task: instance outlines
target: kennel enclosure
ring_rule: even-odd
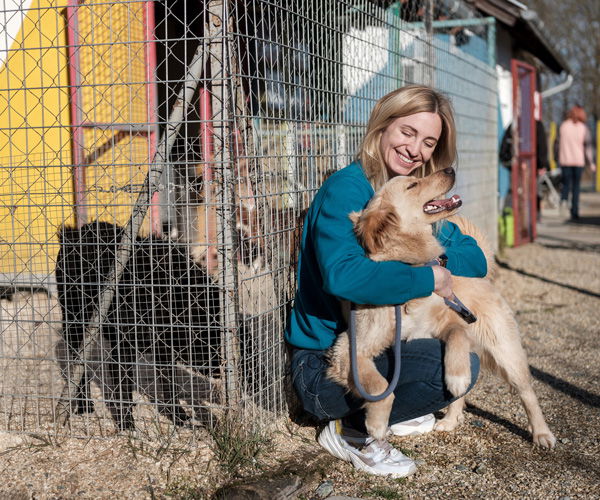
[[[465,200],[464,213],[496,240],[497,95],[492,21],[470,11],[468,22],[444,22],[451,13],[446,2],[292,1],[100,1],[10,0],[0,12],[0,168],[0,276],[11,297],[0,302],[0,365],[5,374],[0,387],[0,425],[3,430],[57,432],[61,399],[73,408],[79,396],[67,384],[76,366],[84,366],[95,409],[69,416],[69,431],[75,435],[104,435],[115,423],[109,407],[128,399],[113,369],[129,363],[136,425],[142,428],[169,421],[157,408],[180,404],[187,414],[205,423],[228,407],[261,426],[288,411],[283,330],[294,291],[294,264],[302,214],[325,177],[354,159],[373,103],[387,92],[407,83],[429,83],[449,95],[456,111],[459,153],[457,193]],[[128,295],[118,291],[105,303],[112,313],[80,319],[90,341],[83,365],[69,348],[56,280],[57,255],[63,246],[58,235],[63,226],[78,228],[97,221],[125,229],[137,212],[140,229],[128,227]],[[169,318],[159,315],[156,300],[168,301],[187,294],[187,301],[209,295],[206,306],[213,320],[209,336],[187,312]],[[101,311],[103,289],[123,287],[117,274],[78,276],[81,289],[94,289],[80,299],[94,311]],[[72,246],[99,269],[101,252],[118,253],[119,243],[97,240]],[[185,254],[185,266],[168,257],[157,263],[158,248]],[[135,324],[121,311],[128,300],[136,306]],[[123,343],[129,343],[135,359],[123,359]],[[153,271],[145,271],[137,256],[147,255]],[[190,283],[198,268],[208,279]],[[116,328],[115,337],[102,334],[102,328]],[[147,183],[148,174],[163,172]]]

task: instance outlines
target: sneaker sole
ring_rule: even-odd
[[[326,427],[318,436],[318,443],[327,451],[332,455],[344,461],[351,462],[349,454],[346,453],[339,449],[334,437],[331,436],[330,428]]]
[[[415,473],[417,469],[416,464],[412,463],[407,467],[405,471],[393,473],[388,473],[376,470],[370,467],[363,462],[357,457],[350,455],[350,462],[354,465],[356,469],[366,472],[373,475],[383,476],[395,478],[400,478],[407,477]]]
[[[431,426],[432,427],[424,430],[420,430],[404,431],[404,430],[393,432],[395,431],[392,431],[392,435],[400,437],[406,437],[422,435],[433,431],[435,427]]]
[[[398,427],[397,426],[395,430],[391,429],[395,426],[390,426],[390,430],[392,435],[396,436],[403,437],[415,436],[425,434],[433,431],[436,423],[436,418],[427,421],[428,424],[425,428],[424,424],[420,424],[424,427],[414,426]]]

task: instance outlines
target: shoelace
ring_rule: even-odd
[[[388,463],[397,463],[399,459],[404,461],[406,458],[400,451],[395,448],[388,442],[384,440],[379,440],[371,439],[363,448],[364,451],[368,453],[373,453],[373,459],[377,461],[382,461]]]

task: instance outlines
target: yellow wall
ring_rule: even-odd
[[[0,274],[31,273],[47,274],[53,272],[55,256],[58,250],[56,232],[63,223],[74,223],[73,163],[71,148],[71,122],[65,2],[54,0],[32,0],[4,63],[0,65]],[[145,55],[144,2],[115,2],[108,6],[99,0],[87,0],[78,10],[80,55],[81,113],[84,121],[120,124],[130,123],[149,128],[147,113],[148,92]],[[128,218],[136,195],[136,187],[142,184],[148,167],[149,145],[147,136],[127,133],[116,136],[117,130],[92,128],[84,131],[85,156],[103,145],[108,145],[94,163],[85,168],[89,220],[100,219],[124,223]]]
[[[47,241],[55,241],[56,227],[72,217],[72,180],[70,170],[61,166],[71,164],[69,120],[67,59],[64,49],[65,42],[64,21],[57,9],[51,8],[52,0],[34,0],[0,70],[0,273],[47,272],[53,264],[49,261]]]
[[[109,4],[104,0],[88,0],[79,9],[78,19],[80,51],[81,99],[81,110],[86,121],[98,123],[131,124],[149,131],[147,113],[148,91],[146,72],[146,50],[144,23],[143,25],[145,2],[113,2]],[[112,146],[86,169],[88,220],[98,219],[123,224],[128,220],[136,195],[135,191],[144,181],[148,165],[149,149],[147,136],[128,133],[119,135],[115,129],[84,129],[84,144],[88,153],[108,143]]]

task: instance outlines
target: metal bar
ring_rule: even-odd
[[[126,131],[120,130],[118,132],[109,138],[102,144],[95,148],[95,150],[93,151],[80,161],[79,167],[84,167],[91,164],[99,158],[103,154],[109,150],[127,136]]]
[[[193,59],[187,70],[165,130],[149,168],[143,187],[132,209],[132,214],[125,228],[118,248],[114,266],[105,283],[101,294],[98,307],[94,312],[84,336],[83,345],[80,349],[78,358],[83,362],[75,365],[68,375],[68,380],[64,387],[56,409],[57,421],[64,425],[69,420],[71,403],[84,374],[85,367],[84,363],[91,359],[93,349],[99,337],[102,325],[105,321],[119,281],[131,254],[133,243],[148,210],[153,194],[157,191],[164,167],[168,160],[170,152],[186,115],[205,65],[205,55],[202,44],[199,44]]]
[[[490,67],[495,68],[496,62],[496,23],[494,18],[486,18],[491,20],[488,24],[487,42],[488,54],[488,63]]]
[[[491,17],[486,17],[484,18],[460,19],[454,19],[438,21],[432,21],[431,24],[433,29],[440,29],[452,27],[463,27],[472,26],[491,25],[495,25],[495,18]],[[411,22],[402,25],[407,29],[416,28],[420,29],[424,27],[426,23],[420,22]]]
[[[79,0],[69,0],[66,12],[67,16],[68,56],[70,83],[70,104],[72,136],[73,173],[75,200],[76,221],[79,228],[87,222],[86,185],[85,164],[83,164],[84,138],[83,130],[81,125],[83,121],[82,114],[81,89],[81,73],[79,61],[79,48],[78,6]]]
[[[207,245],[206,254],[206,265],[209,273],[218,268],[215,245],[216,243],[216,227],[215,212],[213,206],[214,191],[212,182],[213,178],[214,146],[214,132],[212,124],[212,112],[211,97],[209,91],[205,88],[201,88],[199,101],[200,111],[200,130],[201,148],[204,162],[202,173],[204,184],[204,204],[206,207],[205,221],[206,220],[206,240]]]
[[[81,122],[78,126],[82,128],[97,128],[103,130],[115,130],[127,132],[134,132],[140,134],[148,134],[148,129],[147,125],[139,124],[128,124],[110,123],[88,122]]]
[[[218,254],[221,307],[222,341],[223,356],[225,361],[225,394],[227,405],[240,400],[237,372],[238,357],[236,348],[237,328],[235,319],[237,315],[237,301],[234,297],[237,278],[237,262],[234,245],[236,241],[236,214],[233,206],[235,197],[234,188],[235,184],[231,156],[233,128],[231,120],[232,93],[229,67],[231,58],[229,32],[230,17],[227,0],[211,0],[208,7],[209,41],[211,80],[214,170],[217,205],[217,223],[222,226],[216,231],[220,250]]]
[[[153,1],[147,1],[144,6],[143,12],[145,33],[145,39],[146,83],[147,118],[149,125],[149,159],[155,156],[159,133],[157,111],[157,98],[156,79],[155,72],[157,63],[156,52],[156,41],[154,35],[155,21]],[[150,224],[154,234],[160,236],[162,232],[162,228],[160,204],[160,193],[157,192],[152,195],[151,216]]]
[[[433,43],[433,38],[434,34],[433,29],[433,22],[434,0],[427,0],[425,4],[425,21],[424,23],[426,35],[426,44],[425,51],[426,55],[424,63],[425,65],[425,84],[431,86],[435,86],[435,74],[434,70],[435,66],[435,51]]]

